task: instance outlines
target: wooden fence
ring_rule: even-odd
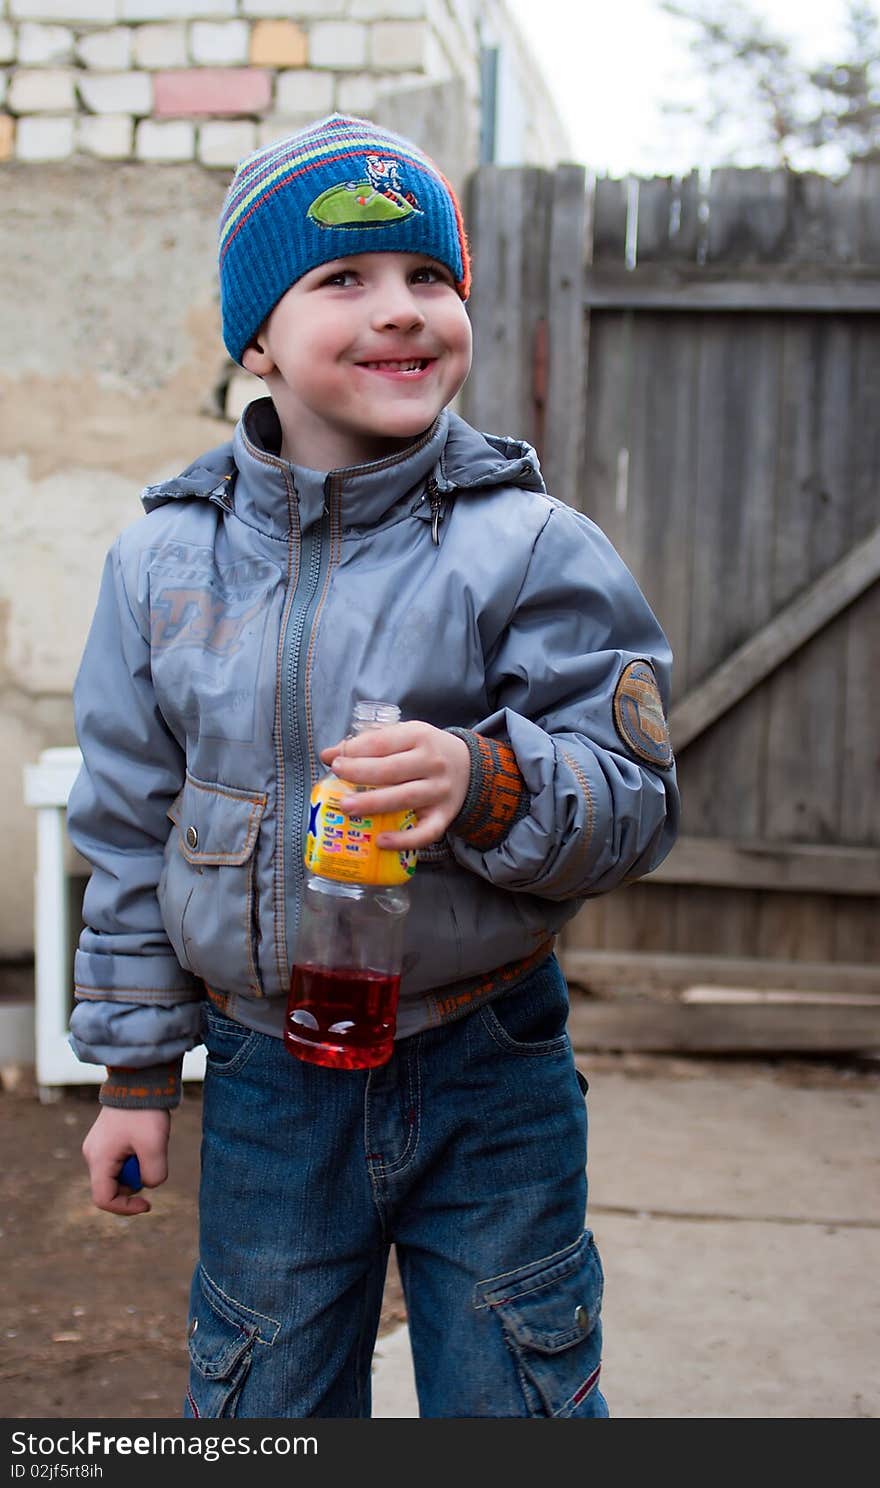
[[[571,980],[589,993],[572,1007],[574,1037],[594,1047],[838,1050],[880,1047],[880,216],[880,167],[856,167],[842,182],[783,172],[725,170],[700,178],[586,182],[580,166],[555,170],[482,168],[471,181],[469,216],[475,259],[472,307],[476,359],[462,410],[479,427],[529,438],[538,446],[549,489],[597,520],[630,565],[670,637],[676,659],[671,727],[683,797],[683,838],[652,878],[589,903],[563,938],[563,959]]]

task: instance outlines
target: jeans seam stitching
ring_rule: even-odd
[[[380,1170],[383,1176],[397,1176],[412,1161],[418,1146],[421,1122],[421,1062],[418,1056],[418,1049],[414,1049],[408,1078],[408,1095],[412,1101],[415,1117],[407,1137],[407,1142],[402,1154],[394,1163],[383,1165]],[[413,1072],[412,1063],[415,1067]]]

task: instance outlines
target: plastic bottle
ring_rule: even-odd
[[[339,1069],[371,1068],[386,1063],[392,1055],[401,975],[404,921],[409,905],[408,882],[415,870],[416,852],[379,849],[374,841],[380,832],[405,830],[416,823],[413,811],[362,817],[341,812],[338,802],[358,789],[328,772],[314,786],[305,851],[306,874],[295,962],[291,977],[284,1036],[287,1051],[308,1062]],[[390,703],[362,702],[354,705],[350,733],[354,735],[400,721],[400,708]]]

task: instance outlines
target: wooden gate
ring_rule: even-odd
[[[582,168],[564,165],[554,173],[484,167],[472,180],[469,218],[475,253],[473,316],[476,360],[462,410],[479,427],[528,437],[538,446],[549,488],[599,522],[632,569],[670,637],[676,659],[671,726],[683,794],[683,838],[652,878],[588,903],[562,940],[565,970],[587,994],[572,1009],[574,1036],[593,1047],[833,1050],[880,1046],[880,167],[857,167],[841,182],[783,172],[725,170],[701,180],[600,180],[587,191]]]

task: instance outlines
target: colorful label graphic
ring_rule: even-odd
[[[307,832],[304,859],[307,870],[328,878],[346,882],[380,885],[405,884],[416,870],[417,851],[378,849],[375,840],[380,833],[407,830],[415,826],[416,818],[412,811],[361,817],[341,811],[339,802],[352,793],[353,788],[329,773],[317,782],[311,796],[309,828]]]
[[[340,183],[325,190],[311,204],[308,215],[321,226],[350,228],[375,226],[405,219],[422,210],[414,193],[406,189],[400,175],[399,162],[376,155],[367,155],[365,162],[366,179]]]

